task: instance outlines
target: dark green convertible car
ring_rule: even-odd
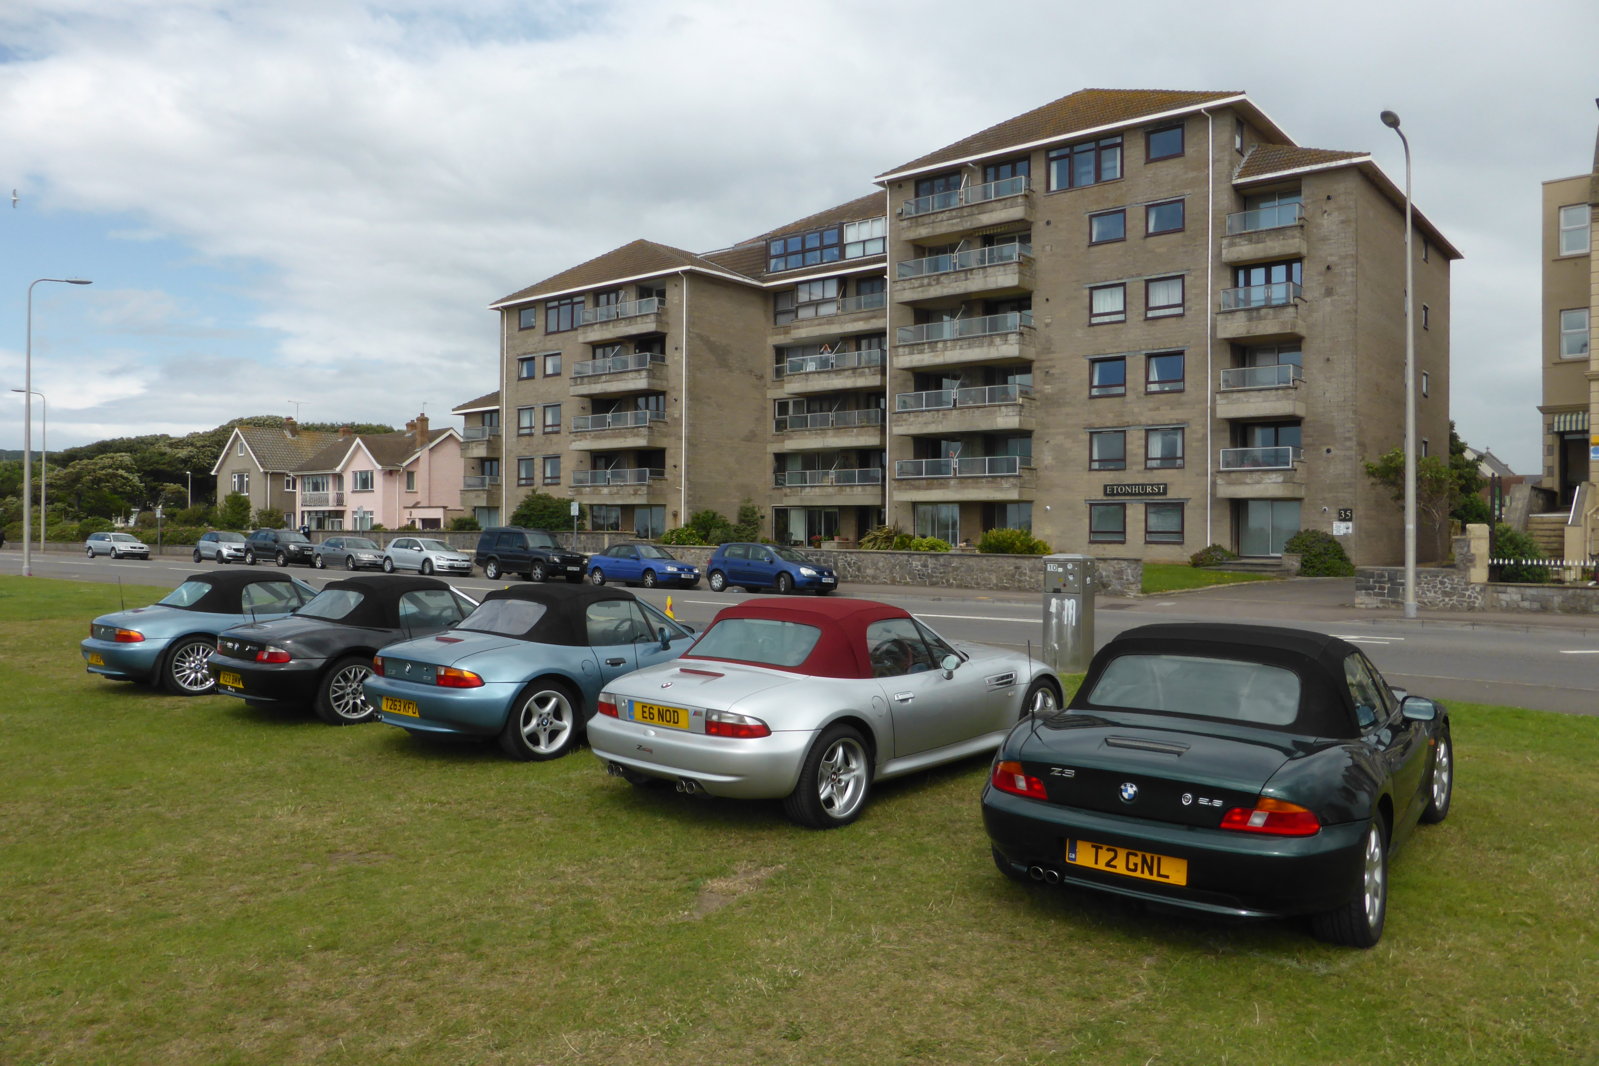
[[[1309,916],[1315,934],[1328,942],[1373,947],[1382,935],[1387,905],[1389,857],[1420,823],[1442,822],[1450,807],[1454,764],[1447,711],[1441,704],[1391,688],[1358,647],[1338,638],[1295,629],[1221,624],[1159,624],[1130,629],[1104,646],[1091,663],[1080,690],[1064,710],[1024,718],[998,751],[981,801],[985,823],[998,869],[1015,879],[1076,886],[1219,915],[1243,917]]]

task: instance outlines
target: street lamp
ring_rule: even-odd
[[[42,448],[40,489],[41,487],[41,506],[40,553],[44,553],[47,533],[47,473],[48,451],[47,428],[47,404],[45,394],[36,390],[29,390],[29,394],[40,397],[43,410],[41,420],[41,442]],[[23,394],[24,389],[14,388],[10,391]]]
[[[192,471],[186,471],[188,493],[187,500],[187,507],[192,509],[193,505],[192,496]]]
[[[31,315],[33,288],[38,284],[45,282],[85,285],[93,283],[87,279],[66,278],[39,278],[30,283],[27,292],[25,364],[24,394],[25,398],[23,489],[23,550],[22,573],[24,577],[31,576],[30,540],[31,536],[31,403],[33,392],[31,385]]]
[[[1415,334],[1413,316],[1412,198],[1411,193],[1412,167],[1408,141],[1400,127],[1400,117],[1393,111],[1383,110],[1380,115],[1381,121],[1398,134],[1404,150],[1405,170],[1405,267],[1404,318],[1406,334],[1405,366],[1404,511],[1405,585],[1402,616],[1411,620],[1417,616],[1416,587],[1416,513],[1417,504],[1415,360]]]

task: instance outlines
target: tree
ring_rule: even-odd
[[[249,527],[251,513],[250,502],[247,496],[241,493],[235,492],[225,497],[217,512],[216,520],[218,527],[229,530],[243,530]]]
[[[1456,472],[1451,465],[1438,457],[1429,455],[1416,459],[1416,503],[1420,518],[1416,534],[1419,548],[1421,544],[1430,544],[1435,554],[1439,554],[1450,513],[1459,503],[1460,485]],[[1391,490],[1393,500],[1403,505],[1405,494],[1405,465],[1403,448],[1396,447],[1378,457],[1377,461],[1364,463],[1366,472],[1373,481]]]
[[[511,525],[550,530],[571,529],[570,500],[564,500],[545,493],[534,492],[528,494],[521,502],[511,516]]]
[[[1451,509],[1451,516],[1464,524],[1470,522],[1486,523],[1490,520],[1487,502],[1478,495],[1487,483],[1477,464],[1466,455],[1466,445],[1456,432],[1454,422],[1450,422],[1450,466],[1455,478],[1459,498]]]
[[[275,529],[284,528],[286,524],[286,517],[281,510],[270,507],[265,507],[256,511],[254,517],[254,528],[267,529]]]
[[[69,463],[50,479],[50,496],[52,500],[68,502],[70,511],[78,515],[94,515],[107,518],[120,514],[143,497],[143,485],[132,457],[125,453],[104,453]]]
[[[736,521],[731,527],[728,539],[732,541],[749,542],[758,541],[760,537],[761,514],[759,508],[746,498],[739,508]]]

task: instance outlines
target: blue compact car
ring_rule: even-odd
[[[816,562],[794,549],[757,543],[730,542],[719,545],[707,564],[708,584],[712,591],[721,592],[732,586],[740,586],[752,592],[770,589],[781,595],[796,591],[813,591],[820,595],[831,593],[838,585],[837,573],[833,568]]]
[[[211,693],[216,682],[206,667],[220,632],[242,624],[287,616],[317,594],[314,588],[285,574],[229,570],[193,574],[156,604],[97,617],[90,625],[90,636],[79,645],[88,671],[117,680],[157,684],[171,694],[189,696]]]
[[[693,588],[699,584],[700,574],[698,566],[677,560],[668,551],[653,544],[628,542],[616,544],[601,552],[591,555],[589,559],[588,580],[595,585],[603,585],[608,581],[642,585],[648,589],[660,586]]]
[[[694,632],[622,589],[584,585],[517,585],[489,592],[474,612],[449,632],[390,645],[378,652],[364,689],[380,720],[418,735],[495,737],[506,754],[521,760],[549,760],[569,752],[595,712],[600,688],[624,673],[678,657],[691,643]]]

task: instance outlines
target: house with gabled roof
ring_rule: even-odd
[[[252,513],[265,508],[277,509],[292,520],[298,509],[296,473],[306,461],[337,438],[337,433],[302,430],[293,418],[286,416],[281,427],[237,426],[231,432],[210,472],[216,479],[219,499],[233,493],[241,493],[249,499]]]
[[[300,521],[314,530],[367,530],[376,527],[442,529],[459,513],[462,480],[461,433],[452,427],[431,429],[426,414],[420,414],[401,432],[381,434],[356,434],[346,431],[305,461],[298,470]]]

